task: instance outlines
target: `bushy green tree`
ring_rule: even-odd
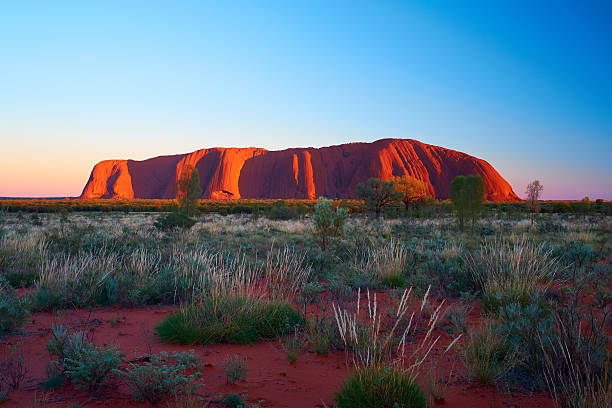
[[[484,182],[481,176],[477,175],[471,175],[465,176],[461,175],[455,177],[451,183],[450,188],[450,198],[454,206],[457,213],[460,229],[464,230],[465,220],[468,217],[471,221],[473,231],[476,222],[482,210],[485,194]]]
[[[368,210],[373,211],[378,218],[385,206],[394,202],[398,201],[402,198],[403,194],[395,189],[395,183],[392,181],[382,181],[377,178],[369,178],[365,184],[360,183],[356,186],[355,193],[356,197],[365,201],[366,206]]]
[[[315,207],[313,218],[315,230],[314,231],[315,240],[320,247],[322,251],[325,251],[331,239],[342,237],[344,232],[344,224],[348,216],[348,211],[343,208],[334,209],[333,202],[325,197],[320,197]]]
[[[449,195],[457,215],[459,226],[462,231],[464,228],[466,212],[467,205],[466,200],[466,195],[464,194],[465,188],[465,176],[461,175],[455,177],[451,182],[450,187],[450,191]]]
[[[482,213],[484,208],[483,204],[485,199],[485,192],[484,181],[480,175],[468,175],[466,178],[466,190],[468,206],[467,210],[471,223],[472,232],[474,231],[475,223]]]
[[[189,216],[194,215],[197,211],[198,200],[203,193],[200,183],[199,173],[197,169],[190,165],[187,165],[182,172],[178,184],[178,196],[179,212],[183,213]]]

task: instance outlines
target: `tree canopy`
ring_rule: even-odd
[[[394,181],[382,181],[377,178],[369,178],[365,184],[359,183],[356,187],[355,194],[358,198],[363,199],[369,211],[373,211],[378,218],[386,205],[400,200],[402,196],[402,193],[396,190]]]
[[[450,187],[450,198],[454,206],[457,213],[460,229],[464,230],[465,218],[470,218],[473,231],[476,222],[482,210],[485,196],[485,192],[484,181],[480,175],[471,175],[465,176],[461,175],[455,177],[452,181]]]
[[[414,207],[420,202],[422,202],[429,196],[427,184],[422,181],[410,176],[394,177],[392,180],[395,184],[395,189],[402,194],[401,200],[404,204],[407,211],[411,206]]]
[[[178,184],[178,199],[179,211],[189,216],[195,214],[197,210],[198,200],[203,193],[200,183],[199,173],[197,169],[190,165],[187,165],[182,172]]]

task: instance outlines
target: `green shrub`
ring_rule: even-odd
[[[307,324],[306,333],[306,339],[317,355],[325,355],[332,347],[336,347],[338,342],[338,337],[337,328],[334,322],[323,315],[311,316]]]
[[[120,351],[114,347],[100,347],[96,346],[91,343],[86,343],[80,348],[72,350],[69,357],[66,357],[63,362],[66,376],[74,384],[77,389],[86,390],[91,393],[96,391],[102,383],[111,377],[111,376],[119,366],[123,358]]]
[[[47,350],[51,356],[55,356],[62,362],[66,358],[76,354],[78,350],[82,348],[84,344],[88,342],[85,336],[85,332],[79,331],[75,332],[71,332],[62,325],[57,325],[53,324],[51,330],[51,337],[46,345]]]
[[[299,214],[292,208],[287,205],[285,201],[279,200],[274,202],[268,211],[266,215],[268,219],[275,220],[289,220],[299,218]]]
[[[219,343],[248,344],[256,342],[262,338],[275,338],[291,331],[296,327],[303,324],[304,320],[294,308],[286,303],[267,301],[245,297],[235,296],[220,299],[206,298],[196,305],[184,308],[171,314],[155,329],[161,340],[166,342],[186,344],[202,344]]]
[[[483,294],[483,310],[495,316],[504,305],[518,303],[523,307],[528,305],[534,298],[539,296],[547,290],[555,275],[560,271],[558,258],[554,256],[552,251],[543,244],[538,244],[531,240],[523,238],[507,241],[497,238],[496,240],[481,247],[476,255],[464,254],[464,259],[467,266],[479,284]]]
[[[468,331],[468,318],[469,314],[472,310],[472,305],[465,303],[460,303],[452,306],[447,309],[441,320],[441,325],[445,326],[445,331],[452,333],[458,332],[467,333]]]
[[[200,373],[196,372],[188,375],[187,371],[197,368],[198,360],[191,350],[190,352],[176,353],[169,354],[162,351],[159,355],[150,355],[149,360],[141,364],[136,364],[132,363],[123,371],[118,371],[119,374],[124,377],[128,386],[132,391],[135,401],[146,401],[152,404],[160,402],[172,394],[176,395],[181,394],[188,393],[193,390],[195,380],[199,377]]]
[[[233,393],[232,394],[228,394],[223,400],[223,404],[229,407],[236,408],[238,408],[245,407],[245,403],[241,397],[240,395]]]
[[[338,302],[343,303],[351,300],[353,296],[353,292],[350,286],[346,285],[345,283],[337,279],[328,281],[328,288],[334,297]]]
[[[238,355],[234,355],[225,359],[223,366],[224,375],[228,384],[233,384],[239,381],[247,379],[247,370],[248,370],[246,358],[242,357]]]
[[[320,197],[315,207],[313,218],[314,226],[314,230],[313,234],[317,243],[320,247],[322,251],[325,251],[330,241],[337,238],[341,238],[344,233],[344,224],[348,216],[348,211],[345,209],[340,207],[334,210],[332,201],[327,199],[324,197]]]
[[[367,367],[357,369],[344,383],[339,391],[335,395],[335,402],[339,408],[393,408],[397,407],[412,408],[425,408],[427,404],[426,396],[414,380],[412,376],[396,368],[386,367]]]
[[[318,282],[307,282],[302,288],[298,299],[299,303],[305,304],[316,303],[319,301],[319,294],[323,292],[324,288],[322,284]]]
[[[296,332],[295,336],[286,338],[283,344],[283,348],[288,359],[290,363],[295,363],[301,354],[302,350],[303,343],[301,339]]]
[[[10,390],[18,389],[23,380],[24,380],[28,370],[25,361],[25,357],[24,348],[17,345],[13,345],[4,348],[0,353],[0,390],[2,390],[5,385]]]
[[[168,231],[176,228],[183,229],[188,229],[195,225],[196,221],[191,218],[187,215],[183,213],[171,212],[166,214],[159,217],[154,224],[155,228],[162,231]]]
[[[20,327],[28,316],[28,312],[29,306],[26,300],[20,297],[17,293],[4,279],[0,274],[0,335],[3,335],[13,331]]]
[[[470,372],[477,380],[480,384],[488,384],[498,379],[512,369],[518,362],[519,355],[517,349],[513,347],[501,334],[497,327],[491,323],[487,323],[479,331],[472,336],[471,340],[464,350],[463,356],[464,362]]]
[[[527,389],[541,389],[545,384],[542,376],[544,365],[541,347],[542,343],[549,344],[555,337],[555,326],[551,307],[542,299],[537,297],[530,300],[526,306],[516,303],[507,304],[499,309],[500,322],[497,326],[497,332],[519,355],[519,361],[510,374],[510,379],[519,383]]]

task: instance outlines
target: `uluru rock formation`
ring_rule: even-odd
[[[370,143],[353,143],[320,148],[294,148],[278,151],[270,151],[259,148],[213,148],[200,150],[186,154],[156,157],[142,161],[128,160],[106,160],[96,164],[80,197],[84,199],[107,198],[175,198],[177,194],[177,183],[184,168],[191,165],[198,169],[203,193],[202,198],[224,199],[257,198],[312,199],[322,196],[333,198],[353,198],[356,184],[365,181],[371,176],[385,180],[395,176],[409,175],[427,183],[431,194],[440,199],[448,199],[450,182],[457,175],[479,174],[483,177],[486,191],[486,199],[490,201],[510,201],[519,199],[510,186],[490,164],[483,160],[460,152],[407,139],[383,139]]]

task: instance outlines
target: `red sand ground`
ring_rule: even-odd
[[[338,351],[325,356],[318,356],[312,352],[304,352],[294,364],[290,365],[279,341],[267,341],[249,346],[229,345],[183,346],[163,344],[154,337],[153,328],[175,307],[151,307],[134,309],[109,307],[96,309],[90,312],[86,310],[63,311],[59,314],[39,313],[34,315],[31,322],[24,327],[24,334],[0,339],[0,347],[20,343],[26,352],[26,361],[29,371],[21,389],[11,393],[7,402],[0,404],[3,408],[34,406],[35,394],[47,401],[44,407],[65,407],[78,402],[81,406],[132,407],[149,405],[133,402],[127,389],[122,386],[103,392],[99,399],[90,399],[87,394],[76,390],[71,386],[65,386],[56,391],[43,392],[38,385],[46,379],[45,365],[51,360],[45,346],[50,336],[50,328],[54,322],[90,331],[95,343],[117,346],[124,352],[128,361],[150,352],[194,350],[202,362],[201,373],[205,386],[201,394],[211,401],[218,401],[218,394],[247,393],[249,402],[263,401],[261,407],[280,407],[307,408],[332,406],[333,393],[337,390],[350,371],[346,353]],[[464,369],[456,354],[450,353],[441,356],[443,349],[449,342],[449,337],[442,331],[438,331],[443,338],[434,354],[442,374],[453,371],[442,406],[490,408],[499,407],[553,407],[552,401],[545,392],[529,395],[503,392],[492,386],[479,386],[471,384],[463,375]],[[222,370],[224,358],[236,354],[246,357],[248,362],[248,378],[234,385],[227,384]],[[474,310],[470,316],[470,325],[476,325],[479,317],[478,311]],[[212,402],[209,407],[223,406]],[[379,303],[388,303],[380,300],[387,296],[379,296]],[[163,403],[159,406],[173,406],[168,403]]]

